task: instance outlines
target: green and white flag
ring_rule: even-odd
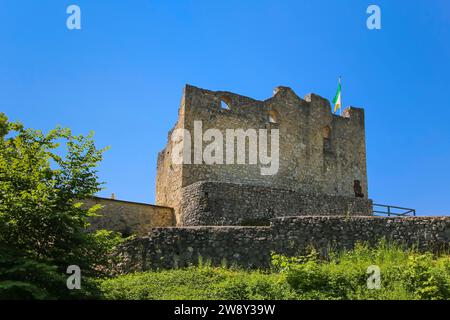
[[[341,79],[339,76],[339,83],[337,91],[335,96],[333,100],[334,108],[334,113],[336,113],[341,107]]]

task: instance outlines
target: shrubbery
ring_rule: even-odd
[[[86,232],[89,217],[95,215],[97,207],[88,209],[81,206],[81,201],[101,189],[101,184],[98,180],[95,168],[101,159],[103,150],[97,150],[91,136],[74,136],[69,129],[57,128],[44,135],[40,130],[25,129],[22,124],[9,122],[4,114],[0,113],[0,299],[46,299],[92,297],[98,296],[93,278],[102,274],[99,267],[107,264],[108,254],[119,240],[118,236],[105,230],[94,233]],[[76,265],[81,268],[83,276],[83,290],[68,290],[66,286],[66,268],[70,265]],[[61,151],[60,145],[67,147]]]
[[[169,300],[176,299],[240,299],[293,299],[297,295],[288,285],[283,275],[276,273],[267,273],[259,271],[250,272],[223,268],[215,268],[208,266],[201,266],[175,270],[169,270],[157,272],[145,272],[126,275],[102,281],[100,286],[105,299],[165,299]]]
[[[360,244],[353,250],[333,254],[325,261],[320,260],[314,250],[307,256],[296,258],[290,258],[274,255],[274,264],[280,272],[286,276],[286,280],[292,288],[296,291],[300,298],[309,299],[450,299],[450,259],[448,255],[442,255],[437,257],[430,253],[420,253],[413,249],[404,249],[396,245],[390,245],[382,242],[375,248]],[[370,265],[375,265],[380,268],[381,276],[381,289],[369,289],[367,285],[368,274],[367,270]]]
[[[420,253],[412,249],[404,249],[399,246],[381,243],[375,249],[364,245],[357,245],[355,250],[333,253],[324,261],[313,249],[308,255],[292,258],[274,254],[272,271],[251,271],[234,268],[216,268],[209,266],[194,266],[184,269],[136,273],[102,281],[100,286],[105,299],[312,299],[450,299],[450,256],[443,254],[437,257],[430,253]],[[367,289],[367,268],[372,265],[379,266],[381,273],[381,289]]]

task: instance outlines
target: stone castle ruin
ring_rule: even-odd
[[[123,272],[152,268],[185,266],[204,258],[214,263],[236,263],[243,266],[259,267],[268,265],[271,251],[287,254],[297,254],[312,245],[324,250],[331,247],[349,248],[359,241],[374,243],[383,238],[434,250],[448,249],[450,234],[450,220],[445,217],[407,217],[396,218],[374,217],[372,209],[372,202],[368,197],[368,185],[366,159],[364,109],[349,107],[340,116],[332,114],[329,101],[315,94],[308,94],[302,100],[288,87],[277,87],[271,98],[261,101],[225,91],[210,91],[186,85],[174,128],[169,132],[167,145],[158,155],[156,187],[156,206],[99,198],[89,199],[87,205],[98,203],[104,205],[103,216],[92,222],[92,228],[106,228],[121,232],[125,235],[136,234],[136,238],[122,248],[127,262],[121,266]],[[256,151],[263,146],[255,135],[256,131],[267,133],[268,156],[274,163],[263,163],[256,161]],[[202,154],[214,142],[213,154],[228,161],[207,164]],[[268,165],[277,167],[274,174],[261,174]],[[199,135],[201,145],[193,145],[191,135]],[[228,134],[240,130],[241,138]],[[173,161],[181,153],[184,162]],[[244,157],[239,158],[238,150],[244,150]],[[189,132],[177,136],[175,132]],[[211,135],[211,130],[222,135]]]
[[[367,184],[364,115],[363,109],[348,108],[342,117],[333,115],[328,101],[312,93],[301,100],[290,88],[282,87],[276,88],[272,97],[262,102],[228,92],[213,92],[186,85],[179,111],[179,117],[174,129],[185,129],[194,133],[194,121],[202,121],[203,132],[211,128],[217,129],[225,133],[228,129],[257,130],[262,129],[279,131],[279,169],[275,175],[261,175],[260,164],[223,164],[219,165],[197,164],[186,164],[174,165],[172,161],[173,142],[170,135],[166,148],[159,153],[156,189],[156,203],[174,208],[178,225],[251,225],[252,221],[268,221],[275,217],[290,215],[337,215],[347,213],[355,215],[370,215],[372,203],[367,198]],[[355,184],[359,184],[363,197],[355,197]],[[244,147],[248,150],[250,138]],[[220,107],[223,101],[228,108]]]

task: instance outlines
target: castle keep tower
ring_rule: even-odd
[[[169,133],[167,146],[159,153],[156,186],[156,204],[174,208],[178,225],[266,225],[271,218],[282,216],[317,215],[371,215],[371,202],[368,198],[364,116],[363,109],[350,107],[344,111],[342,116],[333,115],[328,100],[311,93],[301,100],[289,87],[278,87],[271,98],[261,101],[228,92],[206,90],[186,85],[179,110],[178,121]],[[173,141],[172,132],[177,129],[185,129],[193,135],[195,123],[201,121],[203,134],[207,129],[219,129],[225,138],[227,129],[259,130],[266,129],[269,134],[268,140],[269,144],[273,130],[277,129],[279,134],[279,161],[277,171],[274,175],[261,175],[261,163],[249,164],[249,138],[245,144],[247,159],[246,164],[216,164],[174,163],[172,159],[176,143],[191,147],[186,141]],[[192,160],[196,157],[193,146],[190,150]],[[228,146],[223,138],[223,150]]]
[[[341,116],[333,115],[328,101],[312,93],[301,99],[288,87],[278,87],[271,98],[261,101],[228,92],[206,90],[187,85],[184,89],[177,122],[169,133],[166,147],[159,153],[156,184],[156,205],[97,198],[89,199],[88,205],[103,204],[102,215],[91,224],[93,230],[105,228],[136,236],[119,247],[125,263],[117,264],[117,272],[127,272],[184,267],[197,264],[200,260],[209,262],[214,266],[235,265],[247,268],[271,268],[271,254],[275,252],[287,256],[296,256],[308,253],[312,246],[325,255],[331,250],[351,249],[358,243],[376,244],[382,240],[436,252],[444,252],[450,248],[450,217],[376,217],[372,211],[372,201],[368,199],[364,118],[364,110],[350,107]]]

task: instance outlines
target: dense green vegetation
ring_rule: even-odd
[[[309,255],[295,258],[289,258],[278,255],[273,255],[273,268],[269,271],[248,271],[235,268],[216,268],[206,265],[194,266],[184,269],[136,273],[102,281],[100,285],[105,299],[397,299],[450,299],[450,257],[446,255],[434,256],[430,253],[420,253],[414,250],[408,250],[395,246],[382,243],[376,248],[370,248],[364,245],[359,245],[353,250],[334,254],[326,260],[321,260],[313,249]],[[367,280],[370,275],[366,271],[371,264],[379,266],[381,273],[381,289],[368,289]]]
[[[121,240],[119,236],[105,230],[92,233],[87,232],[88,218],[96,214],[97,207],[89,209],[82,207],[81,201],[99,191],[102,185],[98,180],[95,168],[101,160],[103,151],[96,148],[91,136],[74,136],[70,130],[58,128],[45,134],[38,130],[26,129],[19,123],[11,123],[4,114],[0,113],[0,299],[66,299],[83,298],[106,299],[450,299],[450,258],[448,254],[434,255],[383,243],[376,248],[359,245],[355,250],[331,254],[327,259],[323,259],[312,249],[309,255],[292,258],[276,255],[272,256],[272,269],[263,271],[252,271],[235,268],[217,268],[205,264],[184,269],[163,271],[152,271],[108,278],[111,253]],[[78,265],[82,271],[82,290],[68,290],[66,268],[71,265]],[[372,265],[379,266],[381,273],[381,289],[371,289],[367,288],[368,268]]]
[[[92,195],[101,189],[101,185],[98,181],[95,168],[102,158],[103,151],[96,148],[91,136],[74,136],[69,129],[56,128],[47,134],[31,129],[25,129],[22,124],[9,122],[6,116],[0,112],[0,298],[15,299],[31,298],[40,299],[61,298],[94,297],[98,295],[95,283],[89,279],[101,276],[101,271],[107,264],[107,255],[119,240],[117,236],[104,230],[94,233],[87,233],[88,217],[93,216],[98,208],[86,209],[81,206],[80,200]],[[66,286],[67,267],[71,265],[78,265],[82,270],[84,284],[82,290],[68,290]]]

